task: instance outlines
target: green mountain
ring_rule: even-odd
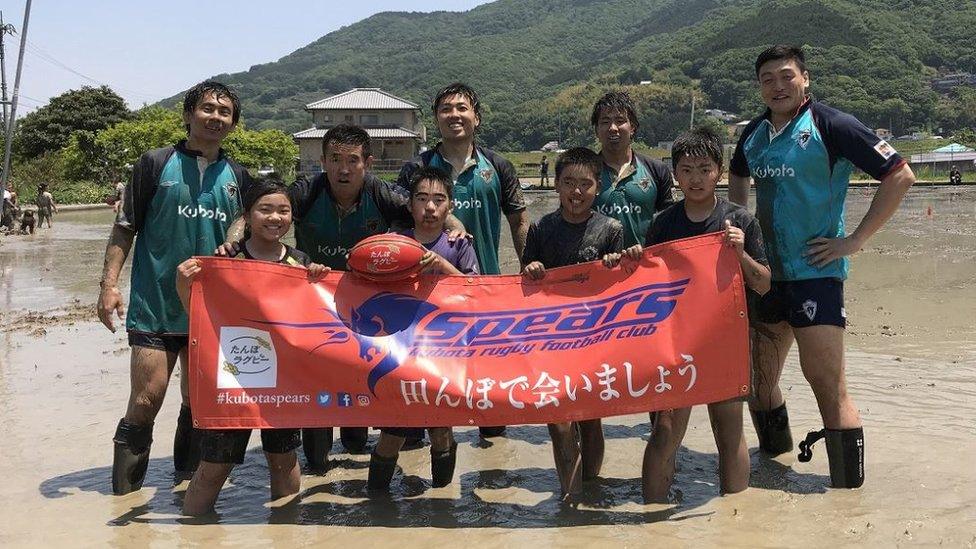
[[[465,81],[479,91],[487,108],[481,140],[500,149],[534,148],[557,137],[572,145],[592,142],[588,121],[589,104],[607,88],[628,86],[639,102],[643,123],[638,137],[649,143],[670,139],[687,125],[693,92],[700,107],[714,107],[752,117],[760,110],[752,65],[758,52],[774,42],[804,44],[816,97],[856,115],[869,125],[891,127],[897,132],[945,126],[947,131],[964,122],[953,118],[955,95],[943,97],[931,90],[930,79],[941,72],[976,71],[976,2],[967,0],[501,0],[461,13],[381,13],[331,33],[273,63],[252,66],[247,72],[214,76],[239,90],[248,127],[296,131],[312,125],[303,104],[355,87],[379,87],[426,107],[438,88],[452,81]],[[177,96],[161,103],[172,105]]]

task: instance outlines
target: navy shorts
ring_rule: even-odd
[[[758,320],[764,323],[773,324],[785,321],[792,327],[799,328],[823,325],[830,325],[846,328],[846,320],[843,293],[844,281],[834,277],[792,281],[773,281],[770,290],[759,299],[757,309]]]
[[[128,342],[130,346],[138,346],[165,351],[171,353],[177,353],[187,347],[188,343],[188,335],[182,334],[154,334],[128,331]]]
[[[201,446],[201,460],[213,463],[228,463],[243,464],[248,442],[251,433],[251,429],[209,429],[203,431]],[[260,429],[261,435],[262,447],[265,452],[276,454],[281,454],[293,451],[301,445],[300,429]]]

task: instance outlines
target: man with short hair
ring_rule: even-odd
[[[600,154],[604,164],[597,196],[593,206],[598,211],[621,222],[623,226],[623,247],[628,248],[636,244],[641,244],[656,213],[664,210],[674,202],[673,179],[670,168],[662,162],[634,152],[632,146],[639,123],[634,103],[627,92],[615,91],[604,95],[594,105],[591,116],[591,122],[601,146]]]
[[[402,167],[396,184],[407,192],[413,172],[420,166],[433,166],[449,173],[453,181],[453,213],[472,236],[482,274],[500,274],[499,254],[500,234],[500,219],[503,213],[509,224],[516,253],[520,259],[525,245],[529,223],[521,188],[515,169],[508,160],[491,150],[475,143],[476,131],[481,123],[480,101],[475,91],[464,83],[453,83],[440,90],[433,102],[432,109],[443,141]],[[480,427],[480,432],[484,437],[501,436],[505,427]]]
[[[181,390],[183,397],[174,443],[173,458],[177,472],[192,472],[199,458],[199,435],[193,427],[189,405],[187,360],[188,320],[175,288],[176,266],[193,255],[210,255],[216,246],[239,236],[228,232],[232,222],[241,214],[241,194],[251,182],[245,169],[228,158],[220,145],[240,119],[240,104],[236,94],[222,83],[207,81],[190,88],[184,99],[182,115],[188,137],[173,146],[148,151],[139,158],[124,193],[125,201],[114,225],[106,250],[97,308],[100,321],[114,333],[112,312],[125,319],[130,348],[131,389],[126,414],[120,421],[113,439],[115,448],[112,472],[113,493],[121,495],[140,489],[146,474],[154,420],[160,409],[177,357],[182,365]],[[135,239],[128,314],[118,287],[118,277]]]
[[[801,461],[810,460],[809,446],[821,437],[826,439],[832,486],[854,488],[862,485],[864,477],[864,439],[859,413],[847,391],[844,355],[845,315],[842,284],[848,273],[848,259],[893,215],[915,178],[906,161],[887,143],[853,117],[815,101],[807,93],[810,79],[802,49],[781,44],[761,52],[754,66],[766,112],[749,123],[740,138],[730,166],[729,199],[746,206],[751,176],[756,185],[756,215],[767,243],[767,252],[772,274],[772,288],[759,302],[753,352],[756,384],[749,404],[762,451],[775,455],[789,451],[792,443],[784,398],[778,384],[788,350],[796,339],[801,368],[815,395],[825,429],[811,434],[801,445]],[[851,173],[855,166],[881,181],[869,209],[853,233],[844,236],[844,203]]]

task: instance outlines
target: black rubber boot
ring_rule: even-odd
[[[479,427],[479,431],[482,438],[491,438],[504,436],[506,428],[505,426],[493,426],[489,427]]]
[[[825,439],[828,457],[832,488],[858,488],[862,486],[864,481],[864,445],[863,428],[840,430],[827,429]]]
[[[759,446],[762,451],[774,457],[789,452],[793,447],[793,442],[790,430],[789,419],[786,404],[784,403],[776,409],[765,411],[750,410],[759,441]]]
[[[114,444],[114,451],[112,473],[112,487],[114,495],[124,495],[140,489],[143,483],[147,471],[152,437],[152,425],[142,426],[132,424],[122,419],[119,423],[113,440]]]
[[[437,488],[443,487],[448,485],[452,482],[456,465],[457,449],[457,442],[453,442],[448,450],[439,452],[431,449],[431,467],[432,487]]]
[[[306,458],[306,462],[309,469],[319,472],[324,472],[328,470],[330,466],[328,456],[331,450],[333,442],[333,428],[306,428],[302,429],[302,441],[303,451]]]
[[[366,449],[368,438],[368,427],[340,427],[340,440],[344,448],[351,453],[363,453]]]
[[[195,471],[200,461],[202,434],[199,429],[193,427],[191,410],[189,406],[181,405],[174,440],[173,458],[175,471],[182,473],[191,473]]]
[[[371,455],[369,465],[367,487],[367,491],[380,493],[389,492],[391,482],[396,470],[398,455],[388,458],[379,455],[374,451]]]

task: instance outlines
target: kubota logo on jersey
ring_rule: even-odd
[[[777,167],[767,166],[763,166],[753,170],[753,178],[759,178],[790,177],[795,177],[795,170],[791,167],[784,164]]]
[[[474,198],[465,200],[453,199],[453,205],[454,209],[479,209],[482,207],[482,203],[480,199]]]
[[[219,209],[221,208],[211,209],[207,208],[202,205],[198,205],[195,207],[183,205],[178,207],[178,214],[187,218],[192,218],[215,219],[222,222],[227,221],[227,214]]]
[[[597,207],[598,212],[611,217],[622,214],[641,214],[642,210],[641,206],[636,204],[602,204]]]

